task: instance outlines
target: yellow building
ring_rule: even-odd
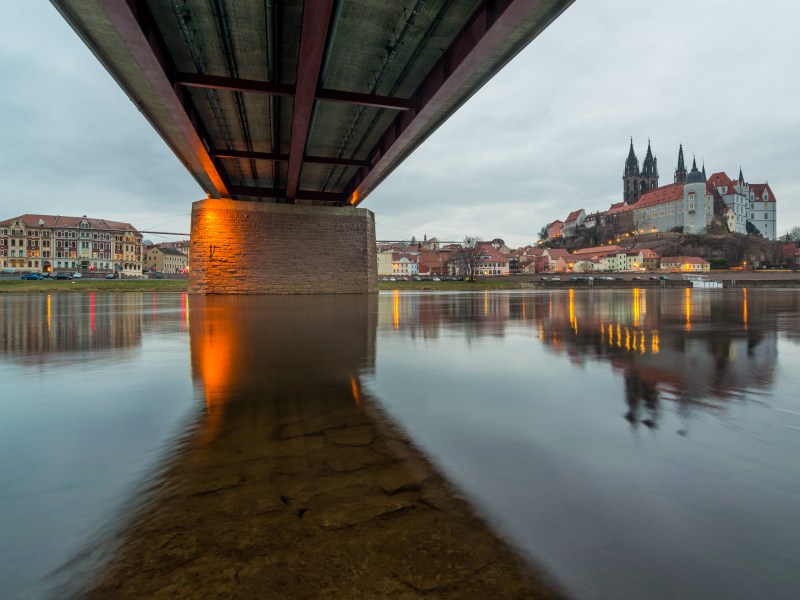
[[[0,222],[0,262],[3,268],[21,272],[36,272],[79,271],[85,273],[120,273],[131,276],[140,276],[142,272],[142,235],[129,223],[117,222],[94,218],[53,215],[26,214]]]
[[[186,273],[188,265],[188,256],[180,251],[174,248],[159,246],[154,246],[147,248],[145,255],[145,271],[150,272],[157,272],[171,274]]]

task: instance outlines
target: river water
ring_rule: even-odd
[[[800,294],[790,290],[633,290],[473,293],[382,293],[376,297],[190,297],[185,294],[83,293],[0,296],[0,579],[4,597],[136,597],[152,595],[238,594],[242,597],[467,597],[684,598],[796,598],[800,583]]]

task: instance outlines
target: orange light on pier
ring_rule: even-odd
[[[351,386],[351,390],[354,402],[356,406],[360,407],[362,403],[362,398],[358,382],[355,377],[351,376],[350,380]]]

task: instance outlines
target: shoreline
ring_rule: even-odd
[[[474,282],[458,281],[378,281],[378,291],[477,291],[539,289],[547,290],[576,288],[583,289],[679,288],[691,287],[691,282],[684,280],[681,273],[670,273],[668,281],[652,281],[648,279],[651,274],[637,275],[645,279],[633,280],[634,274],[624,273],[612,275],[623,279],[611,281],[569,281],[570,275],[563,275],[561,281],[541,281],[541,275],[483,277]],[[134,292],[188,292],[188,280],[147,280],[133,279],[114,280],[84,279],[71,281],[0,279],[0,294],[17,293]],[[786,271],[782,272],[762,272],[748,273],[726,272],[704,274],[710,280],[722,281],[724,288],[800,288],[800,273]]]

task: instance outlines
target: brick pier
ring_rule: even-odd
[[[374,215],[367,209],[291,205],[215,199],[193,202],[191,231],[189,291],[198,294],[345,294],[377,292],[377,274]]]

